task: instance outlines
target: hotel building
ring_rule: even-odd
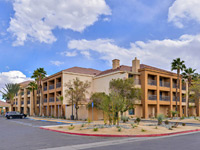
[[[73,67],[59,72],[43,79],[43,87],[42,96],[44,104],[44,112],[43,112],[45,116],[52,116],[57,117],[64,116],[68,119],[71,115],[72,107],[69,98],[66,94],[66,84],[76,78],[78,78],[82,81],[89,81],[92,85],[87,89],[88,93],[86,96],[86,101],[80,104],[78,113],[80,119],[92,118],[92,110],[87,108],[87,104],[90,100],[91,94],[97,92],[102,92],[109,93],[109,82],[113,79],[121,78],[123,79],[130,78],[134,78],[135,84],[136,87],[141,88],[142,92],[141,100],[137,100],[134,110],[127,111],[126,115],[128,116],[148,118],[155,117],[159,114],[163,114],[167,116],[171,115],[170,111],[175,110],[176,103],[175,98],[177,76],[175,73],[154,67],[143,64],[140,64],[140,60],[136,58],[132,62],[132,66],[120,65],[120,60],[116,59],[112,60],[112,68],[104,71],[95,70],[95,69],[77,67]],[[27,81],[20,84],[21,88],[17,95],[15,96],[16,104],[14,102],[13,109],[15,110],[23,112],[30,115],[33,115],[33,99],[32,92],[27,90],[28,84],[31,81]],[[178,110],[180,116],[186,115],[186,103],[188,99],[187,92],[188,88],[187,83],[182,83],[182,79],[180,77],[180,84],[178,88]],[[200,116],[199,108],[196,112],[196,110],[200,105],[194,103],[190,103],[190,115]],[[103,119],[103,114],[101,111],[94,109],[94,120]],[[36,114],[40,113],[39,112],[39,101],[40,100],[35,100],[36,108]],[[61,94],[64,98],[63,103],[56,97]],[[36,98],[38,99],[38,93]],[[75,115],[75,108],[74,113]]]

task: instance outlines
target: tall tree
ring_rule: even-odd
[[[185,79],[188,83],[188,92],[187,90],[188,94],[187,92],[188,97],[189,98],[191,91],[192,82],[196,77],[197,74],[195,73],[196,69],[188,68],[186,68],[182,74],[183,79]],[[187,111],[186,109],[187,114],[185,115],[189,116],[189,100],[188,98],[187,104]]]
[[[90,87],[91,83],[87,81],[84,82],[79,79],[80,78],[76,78],[72,80],[70,80],[65,86],[68,88],[65,91],[66,95],[64,96],[69,97],[70,95],[71,99],[71,103],[73,102],[75,104],[76,114],[76,120],[78,120],[78,113],[79,105],[81,105],[86,99],[86,94],[88,93],[87,89]]]
[[[36,68],[38,69],[34,70],[34,72],[32,76],[30,77],[33,78],[34,78],[37,83],[38,91],[39,95],[40,99],[39,97],[40,101],[39,105],[40,111],[40,116],[42,116],[44,112],[43,111],[43,105],[42,90],[42,79],[45,78],[47,73],[46,72],[44,69],[45,68]]]
[[[0,91],[1,92],[4,99],[12,101],[11,102],[11,106],[13,106],[13,104],[14,100],[13,100],[15,96],[18,92],[20,88],[19,84],[7,83],[9,84],[5,84],[5,88],[3,88],[3,91]],[[15,103],[16,105],[16,101],[15,99]],[[16,111],[16,108],[15,109]]]
[[[35,104],[36,101],[34,100],[36,99],[35,94],[35,90],[37,90],[37,86],[36,82],[32,81],[33,82],[30,82],[28,86],[28,90],[32,91],[33,101],[33,114],[35,117],[36,112],[35,114],[36,111]]]
[[[176,102],[176,111],[178,111],[178,103],[177,105],[178,98],[178,89],[180,86],[180,75],[181,71],[183,71],[186,67],[184,63],[186,63],[179,58],[176,59],[175,58],[171,64],[171,69],[172,71],[176,70],[177,71],[177,75],[176,90],[175,100]]]

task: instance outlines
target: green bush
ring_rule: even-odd
[[[121,128],[118,128],[118,132],[121,132]]]
[[[96,132],[97,130],[98,132],[98,128],[96,127],[92,130]]]
[[[174,117],[180,113],[177,111],[171,111],[172,117]]]
[[[90,125],[91,121],[88,117],[87,121]]]
[[[67,129],[72,130],[76,127],[72,125],[72,126],[67,127],[69,128]]]
[[[169,123],[169,121],[167,120],[165,120],[165,124],[168,125]]]
[[[163,114],[159,114],[157,117],[158,123],[158,125],[161,125],[163,121],[164,117],[164,115]]]
[[[128,122],[129,121],[129,117],[123,116],[122,115],[121,119],[123,122],[124,123]]]
[[[146,130],[145,129],[141,129],[141,132],[146,132]]]
[[[85,125],[86,124],[82,124],[81,127],[84,127]]]
[[[183,116],[179,119],[182,120],[186,118]]]
[[[182,123],[182,126],[186,126],[186,124],[184,123]]]
[[[157,125],[155,128],[156,129],[158,129]]]
[[[139,117],[137,119],[136,117],[135,124],[136,122],[139,126],[139,124],[141,120]]]
[[[138,125],[132,124],[131,123],[132,128],[136,128],[137,126]]]

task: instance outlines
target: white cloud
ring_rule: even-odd
[[[10,71],[8,72],[1,72],[0,75],[0,90],[2,90],[2,88],[6,85],[4,84],[11,83],[18,83],[23,82],[28,80],[32,80],[30,78],[26,77],[27,76],[22,73],[23,72],[17,71]],[[0,96],[1,98],[1,94],[0,92]]]
[[[67,51],[63,52],[60,52],[62,53],[60,54],[68,57],[72,57],[77,56],[77,52],[75,51],[71,52]]]
[[[75,49],[81,51],[94,51],[99,53],[100,54],[99,58],[110,62],[111,64],[111,60],[117,58],[121,60],[121,64],[131,65],[131,60],[135,58],[133,57],[138,57],[141,61],[143,63],[157,67],[159,67],[165,69],[170,70],[170,64],[172,60],[179,57],[184,60],[185,60],[187,65],[197,69],[200,69],[199,63],[200,63],[199,57],[200,53],[199,49],[200,47],[200,34],[198,35],[184,35],[182,36],[178,39],[151,40],[146,42],[141,41],[137,41],[133,43],[130,43],[130,48],[124,48],[116,45],[113,39],[100,39],[89,41],[84,39],[82,40],[72,40],[68,43],[68,47],[71,49]]]
[[[90,52],[88,51],[81,51],[81,54],[85,56],[87,59],[91,59],[90,54]]]
[[[50,60],[51,64],[58,66],[62,65],[63,63],[64,65],[64,62],[58,61],[51,61]]]
[[[194,20],[200,23],[200,5],[200,0],[176,0],[169,9],[168,17],[168,21],[171,22],[173,22],[177,27],[182,28],[184,27],[184,22],[187,21]]]
[[[109,7],[104,0],[41,0],[15,0],[13,4],[13,8],[15,12],[14,17],[11,18],[10,23],[8,30],[10,32],[16,37],[16,41],[13,44],[14,46],[23,45],[25,41],[30,40],[36,40],[40,42],[49,43],[56,41],[56,37],[53,35],[52,30],[57,28],[64,29],[70,29],[74,31],[81,32],[87,27],[93,25],[98,19],[99,15],[110,15],[111,11]]]

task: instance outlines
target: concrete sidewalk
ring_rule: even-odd
[[[59,123],[63,124],[61,123],[70,124],[81,124],[86,122],[83,121],[77,121],[73,120],[75,121],[70,120],[58,119],[54,118],[50,118],[36,117],[28,117],[28,119],[33,120],[41,121],[48,122],[54,122]]]

